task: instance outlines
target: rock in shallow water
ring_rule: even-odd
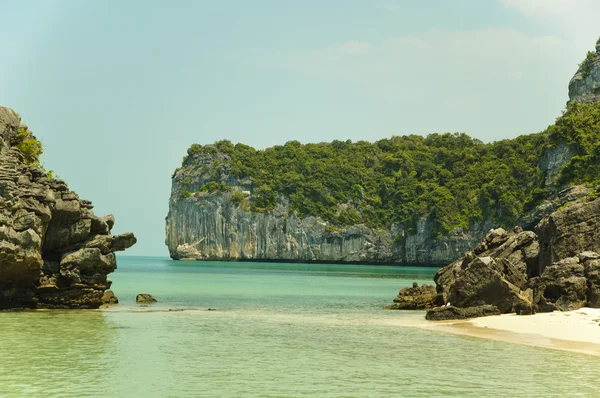
[[[136,297],[136,303],[145,304],[149,304],[157,302],[157,301],[152,295],[144,293],[140,294],[139,293]]]
[[[102,299],[102,303],[105,304],[109,305],[118,304],[118,298],[115,296],[113,291],[112,290],[108,290],[104,292]]]

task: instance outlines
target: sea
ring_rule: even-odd
[[[417,283],[432,283],[435,268],[354,265],[222,262],[178,262],[167,258],[119,256],[117,271],[110,276],[120,304],[105,310],[62,310],[0,313],[0,397],[533,397],[600,397],[600,357],[445,333],[410,326],[412,321],[423,319],[424,312],[384,310],[401,288]],[[139,305],[134,302],[137,293],[150,293],[159,301],[155,305]]]

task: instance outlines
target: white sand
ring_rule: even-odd
[[[530,316],[518,316],[513,314],[485,317],[462,321],[428,322],[419,326],[429,329],[523,344],[578,352],[600,356],[600,309],[588,308],[583,308],[575,311],[565,312],[541,313]]]

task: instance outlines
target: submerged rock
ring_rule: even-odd
[[[149,304],[157,302],[157,300],[150,294],[145,293],[141,293],[136,296],[136,303],[145,304]]]
[[[13,110],[0,107],[0,309],[21,308],[98,308],[102,303],[104,292],[111,284],[107,277],[116,267],[115,251],[127,249],[137,241],[132,233],[112,236],[110,231],[115,222],[113,216],[99,217],[93,214],[91,201],[80,199],[76,193],[69,190],[65,181],[53,178],[35,162],[35,154],[30,153],[32,148],[39,143]],[[111,244],[99,245],[101,241]]]

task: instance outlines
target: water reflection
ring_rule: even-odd
[[[113,349],[116,332],[105,319],[105,314],[98,311],[47,311],[0,313],[0,356],[2,363],[0,367],[0,395],[29,396],[53,395],[67,397],[101,396],[106,387],[104,381],[109,374],[113,365]]]

